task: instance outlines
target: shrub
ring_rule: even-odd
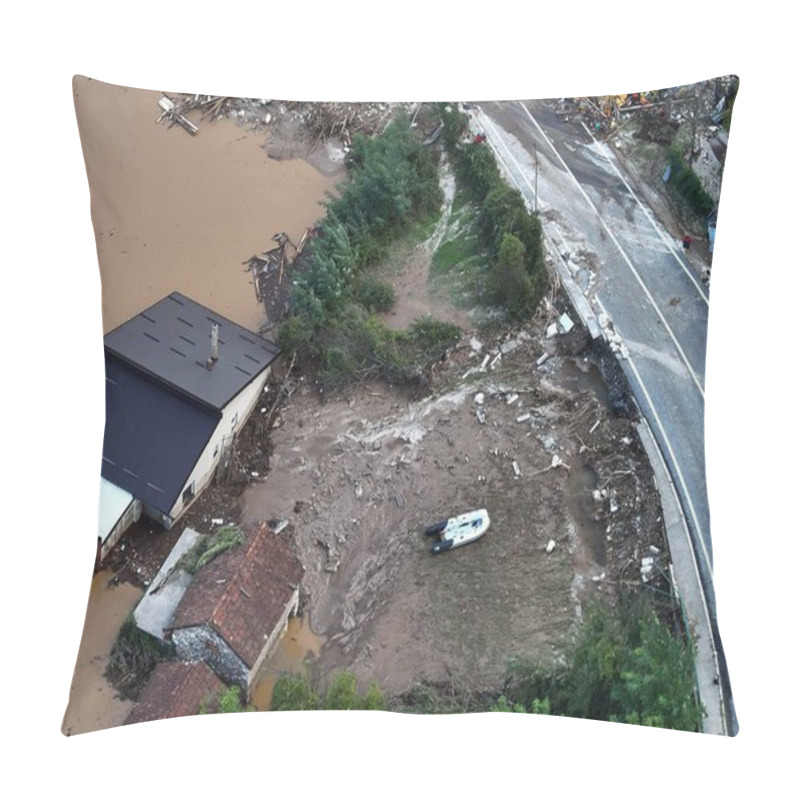
[[[135,700],[155,667],[161,660],[168,660],[174,656],[174,646],[162,642],[151,635],[139,629],[131,612],[122,625],[112,649],[104,674],[123,698]]]
[[[365,276],[359,280],[356,290],[356,300],[370,312],[386,312],[392,308],[396,299],[395,291],[392,285],[373,276]]]
[[[243,702],[240,688],[236,685],[233,685],[221,690],[216,696],[212,694],[204,697],[198,710],[198,715],[204,715],[210,713],[229,713],[252,712],[256,708]]]
[[[461,185],[469,188],[480,207],[479,231],[484,244],[499,262],[507,259],[508,253],[502,258],[500,251],[506,236],[511,233],[522,245],[522,260],[515,256],[513,265],[505,262],[493,282],[493,295],[502,301],[511,319],[521,319],[533,312],[544,294],[548,282],[542,238],[542,228],[537,216],[530,213],[521,194],[503,180],[491,150],[485,144],[465,143],[460,139],[466,124],[466,118],[451,108],[439,107],[445,125],[445,141],[455,165],[456,175]]]
[[[278,332],[277,342],[282,351],[288,353],[298,353],[301,358],[310,354],[313,349],[314,328],[312,320],[306,315],[296,315],[283,322]]]
[[[641,595],[620,595],[613,607],[596,601],[585,608],[582,623],[572,648],[568,651],[565,665],[548,670],[530,662],[518,661],[509,665],[505,705],[519,705],[536,713],[552,713],[564,716],[614,721],[692,731],[699,729],[704,714],[695,694],[694,647],[671,630],[659,617],[646,597]]]
[[[517,320],[524,319],[532,314],[537,304],[537,296],[532,282],[525,270],[524,263],[525,251],[521,241],[514,234],[505,234],[496,260],[492,267],[489,277],[490,294],[504,305],[510,318]]]
[[[676,144],[668,149],[668,158],[671,169],[670,184],[676,193],[696,215],[705,219],[714,208],[714,201],[705,190],[699,177],[686,162],[680,149]]]
[[[317,710],[319,706],[319,698],[306,675],[285,674],[278,678],[273,689],[270,706],[270,710],[275,711],[310,710]]]

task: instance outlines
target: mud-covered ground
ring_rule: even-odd
[[[402,693],[417,683],[454,684],[473,691],[497,687],[510,656],[530,656],[546,663],[557,656],[588,592],[608,590],[621,580],[639,581],[639,563],[653,545],[663,552],[659,511],[650,471],[631,421],[610,414],[590,360],[555,356],[536,369],[543,347],[538,330],[524,331],[529,337],[490,370],[462,377],[499,343],[490,341],[476,354],[466,340],[452,357],[434,395],[416,401],[385,385],[364,386],[350,396],[322,399],[309,380],[299,380],[272,433],[273,452],[269,477],[245,490],[242,500],[243,520],[288,519],[285,535],[293,541],[306,567],[302,605],[314,632],[328,639],[313,670],[321,677],[338,669],[353,669],[363,681],[374,678],[390,693]],[[493,522],[487,534],[477,542],[433,557],[423,527],[441,518],[485,506]],[[480,408],[486,419],[482,425],[475,412]]]

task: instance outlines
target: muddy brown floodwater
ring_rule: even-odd
[[[173,291],[179,291],[256,332],[267,321],[266,312],[256,298],[251,276],[241,262],[274,246],[272,235],[284,231],[294,243],[325,214],[321,202],[341,179],[334,164],[324,174],[301,159],[281,161],[268,157],[264,147],[268,133],[223,117],[212,122],[193,116],[200,129],[194,137],[181,128],[158,124],[160,92],[121,87],[77,76],[73,88],[76,113],[91,194],[91,212],[102,282],[103,331],[109,331]],[[64,733],[80,733],[121,724],[132,704],[117,699],[103,676],[108,655],[123,620],[142,594],[131,586],[105,587],[108,574],[100,573],[93,579],[86,621],[63,726]],[[89,525],[86,536],[96,536]]]
[[[241,262],[274,246],[272,235],[284,231],[294,243],[325,213],[320,203],[342,178],[323,174],[303,160],[279,161],[268,157],[263,147],[268,135],[224,117],[211,121],[192,116],[200,131],[193,137],[181,127],[158,124],[160,92],[120,87],[76,76],[73,87],[77,119],[91,193],[91,210],[102,280],[103,324],[105,333],[173,291],[180,291],[254,331],[267,322],[265,311],[256,298],[251,276]]]
[[[104,570],[97,573],[92,580],[86,618],[70,692],[69,704],[62,725],[62,732],[68,736],[117,726],[123,723],[133,705],[130,701],[119,699],[113,688],[103,676],[110,653],[120,627],[143,594],[142,590],[129,584],[109,586],[108,581],[112,574],[109,570]]]
[[[277,679],[284,673],[302,671],[305,660],[318,657],[326,638],[317,635],[312,631],[307,617],[291,617],[288,622],[286,631],[280,640],[274,652],[261,670],[254,687],[250,701],[255,708],[261,711],[269,711],[273,690]]]

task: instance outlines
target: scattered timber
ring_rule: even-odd
[[[277,286],[282,284],[285,270],[292,265],[305,246],[311,233],[307,228],[296,247],[287,234],[282,232],[276,234],[271,238],[276,245],[268,250],[252,255],[242,263],[246,270],[252,272],[254,289],[258,301],[266,303],[273,293],[269,291],[269,285],[275,275]]]
[[[158,104],[162,111],[156,121],[157,125],[164,119],[169,120],[169,127],[178,124],[194,136],[199,131],[198,127],[184,116],[171,98],[165,94],[159,99]]]

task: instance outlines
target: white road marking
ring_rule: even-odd
[[[673,464],[676,476],[685,496],[689,511],[699,538],[704,560],[709,573],[713,580],[713,566],[702,535],[702,530],[683,475],[668,436],[649,393],[633,360],[628,358],[627,362],[630,366],[643,395],[646,400],[658,429],[662,437]],[[601,310],[609,319],[611,318],[600,300],[596,298],[597,303]],[[626,340],[615,321],[615,327],[624,340]]]
[[[665,245],[668,251],[694,285],[699,295],[708,307],[709,303],[708,298],[695,277],[676,253],[674,243],[657,224],[647,209],[625,179],[611,159],[597,141],[587,126],[581,120],[581,124],[597,147],[596,151],[601,154],[625,186],[651,225]]]
[[[558,152],[525,105],[520,101],[520,105],[554,153],[556,157],[570,176],[578,189],[597,216],[599,222],[617,249],[642,289],[662,323],[665,330],[671,339],[687,369],[692,380],[704,401],[704,390],[694,370],[671,328],[661,312],[655,300],[628,256],[613,233],[605,222],[594,204]],[[504,143],[503,143],[511,159],[517,162]],[[496,135],[498,130],[492,126]]]
[[[650,408],[659,430],[660,431],[671,458],[674,464],[678,479],[686,497],[690,513],[699,536],[705,562],[709,571],[713,578],[713,567],[702,536],[701,527],[684,479],[668,437],[658,414],[652,400],[636,367],[632,360],[628,359],[628,363],[630,364],[636,379]],[[495,134],[505,149],[512,161],[519,167],[519,165],[514,158],[507,146],[499,136],[496,129],[488,119],[483,115],[485,119],[494,130]],[[605,309],[598,297],[594,297],[595,301],[598,305],[604,315],[610,319],[612,318]],[[522,172],[522,170],[519,170],[528,186],[532,188]],[[615,326],[618,332],[622,334],[615,321]],[[683,363],[686,364],[685,356],[682,357]],[[540,133],[547,138],[540,128]],[[702,389],[698,386],[702,396],[703,394]],[[591,204],[591,200],[587,197],[587,201]],[[650,297],[651,303],[654,303],[652,297]],[[490,144],[492,140],[487,140]],[[496,148],[492,148],[497,153]],[[690,373],[693,373],[690,367]],[[579,184],[579,188],[583,191]]]
[[[703,558],[713,583],[713,566],[703,538],[701,527],[681,470],[662,422],[656,410],[650,395],[633,360],[627,359],[635,378],[646,400],[673,464],[676,475],[684,494],[689,511],[699,538]],[[719,674],[719,667],[718,654],[714,642],[712,625],[707,602],[704,594],[701,590],[701,599],[709,643],[717,674]],[[702,581],[694,547],[685,517],[682,516],[683,531],[689,546],[689,550],[698,586],[702,586]],[[518,163],[501,137],[496,136],[516,166],[518,171],[532,193],[534,190]],[[593,209],[596,213],[597,210],[562,160],[563,165],[567,171],[571,175]],[[670,480],[670,485],[680,508],[684,507],[678,495],[674,482]],[[655,448],[668,475],[670,474],[660,447]],[[595,300],[601,311],[606,317],[611,318],[599,299],[595,296]],[[693,371],[688,363],[680,347],[676,342],[678,349],[681,354],[684,364],[689,368],[690,374],[694,377]],[[721,717],[723,728],[726,735],[728,731],[725,714],[723,710]],[[520,188],[518,183],[509,169],[505,168],[514,183]],[[643,285],[647,295],[657,312],[658,310],[653,299]],[[641,280],[623,252],[623,255],[641,284]],[[562,240],[563,244],[567,246],[558,226],[554,227]],[[490,140],[486,139],[495,153],[499,158],[499,153]],[[482,115],[493,129],[497,135],[497,131],[485,115]],[[545,139],[555,149],[540,127],[540,132]],[[705,398],[702,388],[695,381],[701,394]],[[610,231],[606,227],[607,231],[622,252]],[[722,691],[720,685],[720,702],[723,703]],[[501,163],[505,164],[504,159],[499,159]],[[560,159],[557,151],[556,156]]]
[[[715,673],[720,675],[719,658],[714,639],[712,624],[707,601],[704,593],[701,588],[700,594],[701,602],[709,645],[714,663]],[[702,582],[694,548],[688,528],[685,517],[681,514],[682,529],[687,542],[698,587],[702,587]],[[728,736],[728,729],[726,715],[724,711],[724,699],[721,682],[719,685],[718,695],[720,706],[720,714],[724,735]],[[644,421],[649,433],[655,444],[655,449],[668,476],[669,471],[660,448],[655,440],[649,425],[645,419]],[[670,485],[674,497],[679,507],[683,507],[674,484],[670,479]]]

